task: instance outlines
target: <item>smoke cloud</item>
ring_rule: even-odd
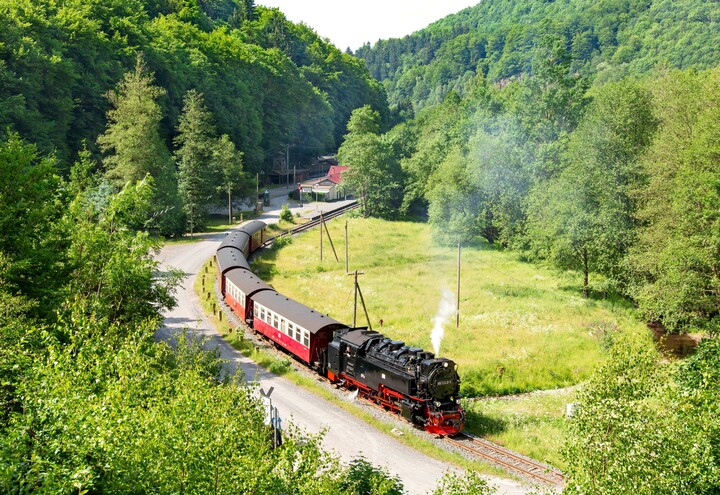
[[[435,356],[438,357],[441,343],[444,337],[444,326],[451,317],[455,315],[456,309],[455,311],[456,306],[453,293],[447,289],[443,289],[441,293],[441,298],[436,316],[433,319],[434,326],[431,332],[431,340],[434,350]]]

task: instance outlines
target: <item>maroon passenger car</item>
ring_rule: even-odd
[[[293,354],[302,361],[316,368],[324,368],[327,362],[326,351],[328,344],[332,341],[335,331],[348,328],[348,326],[274,291],[264,291],[254,294],[254,315],[253,328]]]
[[[244,323],[251,325],[253,320],[253,298],[259,293],[264,291],[276,293],[272,288],[248,270],[241,268],[237,268],[227,272],[225,279],[225,301],[230,306],[234,313],[240,317]]]

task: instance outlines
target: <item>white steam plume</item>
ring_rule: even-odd
[[[347,400],[351,402],[355,400],[358,394],[359,390],[360,389],[356,389],[353,391],[348,395]]]
[[[440,345],[444,336],[444,324],[456,313],[454,295],[449,289],[443,289],[437,313],[433,320],[434,325],[431,334],[431,341],[434,349],[435,357],[439,356]]]

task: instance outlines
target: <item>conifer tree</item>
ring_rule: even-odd
[[[187,225],[191,234],[199,227],[203,227],[206,223],[208,214],[207,207],[216,190],[216,186],[220,184],[222,176],[215,164],[213,158],[213,151],[217,141],[211,113],[206,108],[202,94],[194,90],[189,90],[184,99],[184,109],[179,121],[178,130],[179,134],[174,140],[177,147],[175,157],[178,168],[178,181],[179,191],[187,218]]]
[[[154,179],[157,189],[155,201],[156,206],[154,226],[161,234],[170,235],[179,233],[181,229],[181,214],[177,193],[177,186],[173,163],[160,131],[161,127],[162,111],[156,100],[166,92],[161,88],[153,85],[153,74],[148,71],[141,55],[138,55],[134,71],[126,73],[116,89],[106,94],[113,108],[107,112],[108,124],[105,133],[98,137],[98,143],[105,156],[103,160],[108,178],[119,189],[128,183],[134,183],[141,180],[149,173]]]
[[[243,152],[237,151],[234,144],[230,139],[228,135],[224,134],[217,140],[213,150],[213,166],[221,173],[222,179],[222,185],[218,187],[218,190],[227,194],[228,208],[228,223],[232,223],[232,193],[238,191],[244,181],[243,166],[242,162]]]

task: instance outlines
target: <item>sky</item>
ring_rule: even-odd
[[[354,51],[366,42],[373,44],[380,39],[399,38],[421,29],[433,22],[467,7],[478,4],[480,0],[299,0],[255,0],[256,5],[279,8],[289,20],[295,23],[302,22],[314,29],[321,37],[327,38],[342,51],[349,47]]]

